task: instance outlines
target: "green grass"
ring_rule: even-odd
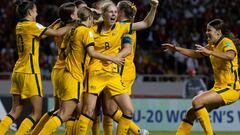
[[[150,135],[175,135],[175,132],[160,132],[152,131],[154,132],[150,132]],[[216,132],[216,135],[239,135],[240,133],[238,132]],[[189,135],[202,135],[205,133],[201,132],[191,132],[191,134]],[[63,132],[56,132],[58,133],[54,133],[53,135],[63,135]],[[103,135],[102,133],[101,135]]]
[[[175,135],[175,132],[159,132],[154,131],[150,132],[150,135]],[[238,132],[216,132],[216,135],[239,135],[240,133]],[[191,132],[191,134],[189,135],[202,135],[205,133],[201,132]],[[53,135],[63,135],[64,133],[59,131],[52,134]],[[12,131],[11,133],[7,133],[6,135],[14,135],[14,134]],[[102,133],[101,135],[103,135]]]

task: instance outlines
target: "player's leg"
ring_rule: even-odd
[[[13,95],[12,100],[12,106],[11,110],[8,115],[4,116],[0,123],[0,132],[1,134],[5,134],[8,129],[12,124],[20,115],[23,109],[24,101],[22,100],[21,99],[20,95]]]
[[[100,122],[101,124],[100,116],[101,114],[102,100],[104,92],[102,91],[100,95],[98,97],[95,110],[94,119],[93,125],[92,128],[92,134],[95,135],[100,135]]]
[[[80,135],[84,135],[88,134],[89,125],[90,126],[91,126],[93,121],[94,121],[93,117],[95,110],[96,103],[97,99],[97,95],[86,93],[84,99],[83,103],[84,102],[83,106],[82,113],[79,118],[77,125],[77,127],[76,134]]]
[[[48,121],[44,126],[40,133],[38,134],[40,135],[44,135],[53,133],[61,124],[69,119],[72,115],[72,114],[76,107],[77,103],[78,102],[74,99],[72,100],[62,101],[62,104],[60,109],[58,113],[48,120]]]
[[[118,107],[114,100],[112,99],[111,94],[108,89],[105,89],[103,92],[103,123],[102,121],[104,131],[104,135],[112,135],[113,127],[113,121],[111,116],[118,108]]]
[[[85,92],[84,91],[82,98],[81,96],[81,101],[77,104],[76,111],[75,109],[76,117],[75,115],[76,118],[74,122],[72,130],[73,130],[72,133],[74,135],[76,135],[77,125],[78,120],[82,111],[83,103],[84,96]]]
[[[196,116],[199,120],[201,125],[204,130],[204,132],[208,135],[212,135],[214,134],[212,128],[210,120],[208,111],[206,107],[207,106],[211,106],[211,105],[215,106],[219,106],[219,107],[224,105],[225,104],[221,96],[216,92],[212,90],[210,90],[198,95],[193,99],[192,103],[194,110],[194,112]]]
[[[16,135],[25,134],[29,132],[35,124],[40,118],[42,114],[42,88],[41,75],[39,74],[31,74],[19,73],[19,79],[17,80],[21,80],[19,83],[19,85],[22,91],[21,92],[21,98],[24,99],[29,99],[33,109],[32,110],[31,114],[22,121],[16,133]]]
[[[131,104],[131,100],[128,94],[127,93],[123,93],[125,94],[122,94],[114,96],[114,99],[117,103],[121,110],[122,110],[123,114],[119,121],[117,131],[117,135],[127,135],[128,129],[129,131],[130,123],[132,122],[131,118],[132,120],[133,112],[134,112],[132,102]]]
[[[33,109],[30,115],[23,120],[17,132],[16,131],[16,135],[27,134],[25,133],[29,132],[36,123],[36,121],[37,121],[41,118],[42,112],[42,97],[38,96],[34,96],[30,98],[30,101],[32,105]]]
[[[56,130],[62,123],[63,122],[67,121],[72,115],[77,106],[77,104],[80,100],[82,93],[83,89],[83,85],[82,80],[78,80],[73,77],[71,73],[67,72],[65,72],[63,76],[62,82],[64,90],[62,90],[61,95],[61,106],[58,113],[48,120],[48,121],[44,126],[40,133],[38,134],[50,134]]]

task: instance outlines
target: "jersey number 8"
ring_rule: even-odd
[[[105,50],[109,50],[110,48],[110,46],[108,42],[105,42]]]

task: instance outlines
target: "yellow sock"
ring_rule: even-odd
[[[75,120],[72,119],[65,122],[65,135],[73,135],[73,127]]]
[[[52,115],[52,113],[48,112],[44,114],[38,122],[34,128],[31,132],[31,135],[38,135],[40,131],[41,131],[43,127],[50,118]]]
[[[131,120],[129,127],[129,129],[133,134],[138,135],[140,133],[140,129],[139,126],[138,126],[132,121]],[[119,122],[120,118],[122,117],[122,113],[121,110],[117,110],[113,115],[114,116],[112,116],[115,121],[118,122]]]
[[[61,127],[62,122],[61,118],[59,116],[55,116],[50,119],[48,121],[44,126],[40,133],[37,135],[49,135],[53,133],[60,125]]]
[[[6,117],[5,115],[0,123],[0,132],[1,134],[5,134],[8,129],[12,124],[14,120],[14,118],[10,115],[6,115]]]
[[[113,120],[117,122],[119,122],[120,118],[121,118],[123,113],[122,114],[121,110],[117,110],[112,116]]]
[[[81,114],[77,123],[76,132],[77,135],[84,135],[88,134],[89,130],[90,122],[91,122],[91,118],[89,116],[82,114],[82,116]]]
[[[131,122],[131,118],[127,116],[123,115],[120,119],[118,124],[117,131],[117,135],[127,135],[128,134],[129,126]]]
[[[131,122],[129,124],[129,130],[136,135],[138,135],[140,133],[140,129],[138,125],[131,120]]]
[[[73,132],[72,130],[73,135],[76,135],[76,128],[78,120],[77,118],[74,122],[73,127]]]
[[[213,132],[211,125],[210,118],[209,119],[209,114],[205,107],[201,107],[203,108],[200,108],[196,110],[195,109],[195,114],[199,120],[201,125],[204,130],[206,134],[207,135],[214,135]]]
[[[188,120],[183,120],[180,124],[177,130],[176,135],[188,135],[190,132],[192,128],[193,124],[192,123],[187,121]]]
[[[92,131],[93,135],[100,135],[100,115],[101,114],[97,115],[93,123],[92,127]]]
[[[112,132],[113,128],[112,130],[113,126],[113,122],[111,117],[106,115],[105,116],[104,114],[103,120],[102,124],[103,122],[104,135],[112,135]]]
[[[36,122],[32,119],[33,118],[29,116],[23,120],[20,126],[15,134],[16,135],[24,135],[28,133],[34,125],[35,123]]]

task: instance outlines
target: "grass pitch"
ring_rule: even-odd
[[[175,132],[171,132],[163,131],[161,132],[154,131],[150,132],[150,135],[175,135]],[[216,135],[240,135],[240,132],[216,132]],[[202,135],[205,133],[201,132],[191,132],[190,135]],[[53,135],[64,135],[64,132],[62,131],[58,131],[52,134]],[[5,135],[14,135],[14,132],[10,132]],[[103,133],[100,134],[103,135]]]

